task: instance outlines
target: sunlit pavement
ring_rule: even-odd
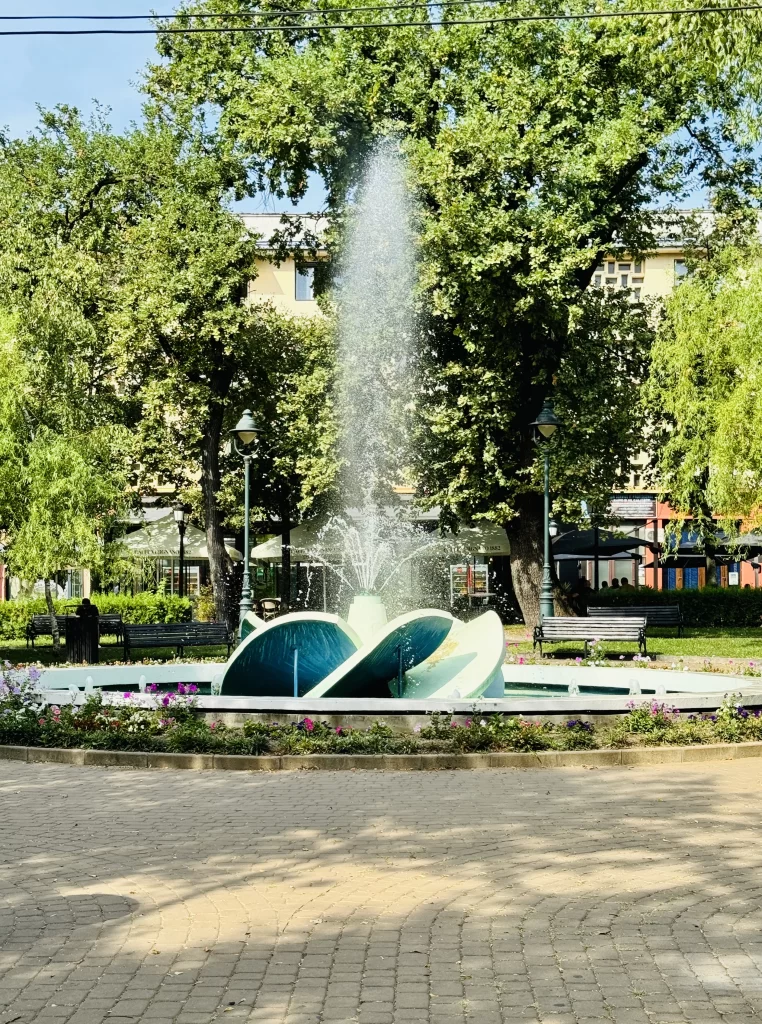
[[[49,1021],[94,1024],[109,1021],[191,1024],[243,1020],[290,1024],[396,1024],[403,1021],[531,1024],[670,1024],[685,1021],[749,1024],[762,1014],[762,761],[640,768],[462,772],[236,773],[83,768],[0,762],[0,897],[0,1024]]]

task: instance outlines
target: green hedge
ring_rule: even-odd
[[[136,595],[94,594],[91,598],[102,614],[121,614],[124,621],[137,624],[170,623],[182,621],[190,616],[192,606],[190,600],[176,595],[146,593]],[[24,640],[26,627],[34,614],[45,614],[47,610],[44,598],[36,598],[31,600],[18,600],[0,603],[0,640]],[[54,601],[57,612],[61,614],[72,610],[74,602],[68,599]]]
[[[762,623],[762,588],[756,589],[707,587],[700,590],[654,590],[649,587],[615,589],[609,589],[590,595],[588,605],[617,606],[680,604],[685,625],[699,627],[759,627]]]

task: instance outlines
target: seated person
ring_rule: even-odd
[[[76,615],[84,618],[99,617],[99,612],[97,606],[91,603],[90,599],[85,597],[81,601],[75,612]]]

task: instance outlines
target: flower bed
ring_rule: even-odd
[[[598,728],[592,722],[575,718],[559,724],[497,714],[458,723],[446,715],[432,714],[430,723],[406,735],[378,722],[366,729],[335,727],[307,718],[292,724],[248,722],[238,729],[196,715],[197,686],[180,684],[174,692],[161,693],[154,685],[145,696],[125,692],[115,701],[105,700],[100,692],[90,695],[82,706],[42,704],[35,690],[35,670],[25,671],[5,667],[0,675],[0,744],[24,746],[155,752],[273,755],[330,753],[353,754],[475,753],[479,752],[612,749],[640,746],[734,743],[762,740],[762,713],[745,709],[734,696],[728,696],[715,714],[685,714],[656,699],[635,705],[612,726]]]

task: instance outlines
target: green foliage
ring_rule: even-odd
[[[724,588],[711,586],[702,589],[688,590],[657,591],[647,587],[600,591],[590,603],[594,605],[624,607],[642,605],[679,605],[686,625],[692,627],[711,626],[742,627],[759,627],[762,622],[762,589],[730,587]]]
[[[38,338],[26,338],[14,330],[21,319],[13,320],[0,317],[0,428],[0,520],[10,536],[8,562],[11,570],[25,580],[49,579],[71,565],[102,570],[115,559],[111,536],[128,509],[127,476],[123,455],[125,439],[123,430],[111,424],[96,425],[80,422],[78,410],[72,410],[67,403],[78,400],[75,387],[67,399],[49,391],[46,378],[40,379],[39,366],[52,358],[52,352],[41,350]]]
[[[124,621],[136,624],[168,623],[184,621],[191,615],[192,604],[189,599],[167,594],[146,593],[135,595],[93,594],[92,599],[101,614],[121,614]],[[6,640],[24,640],[26,627],[34,615],[42,615],[48,611],[43,598],[35,599],[0,602],[0,638]],[[54,600],[54,607],[57,614],[72,613],[72,601]]]
[[[762,291],[762,254],[757,244],[743,247],[731,246],[696,264],[694,273],[670,296],[654,348],[652,376],[646,394],[658,432],[655,447],[661,484],[677,511],[693,517],[692,528],[712,534],[714,527],[711,516],[720,516],[734,534],[737,520],[746,519],[746,529],[762,524],[762,494],[760,474],[762,412],[758,398],[762,371],[758,342]]]

